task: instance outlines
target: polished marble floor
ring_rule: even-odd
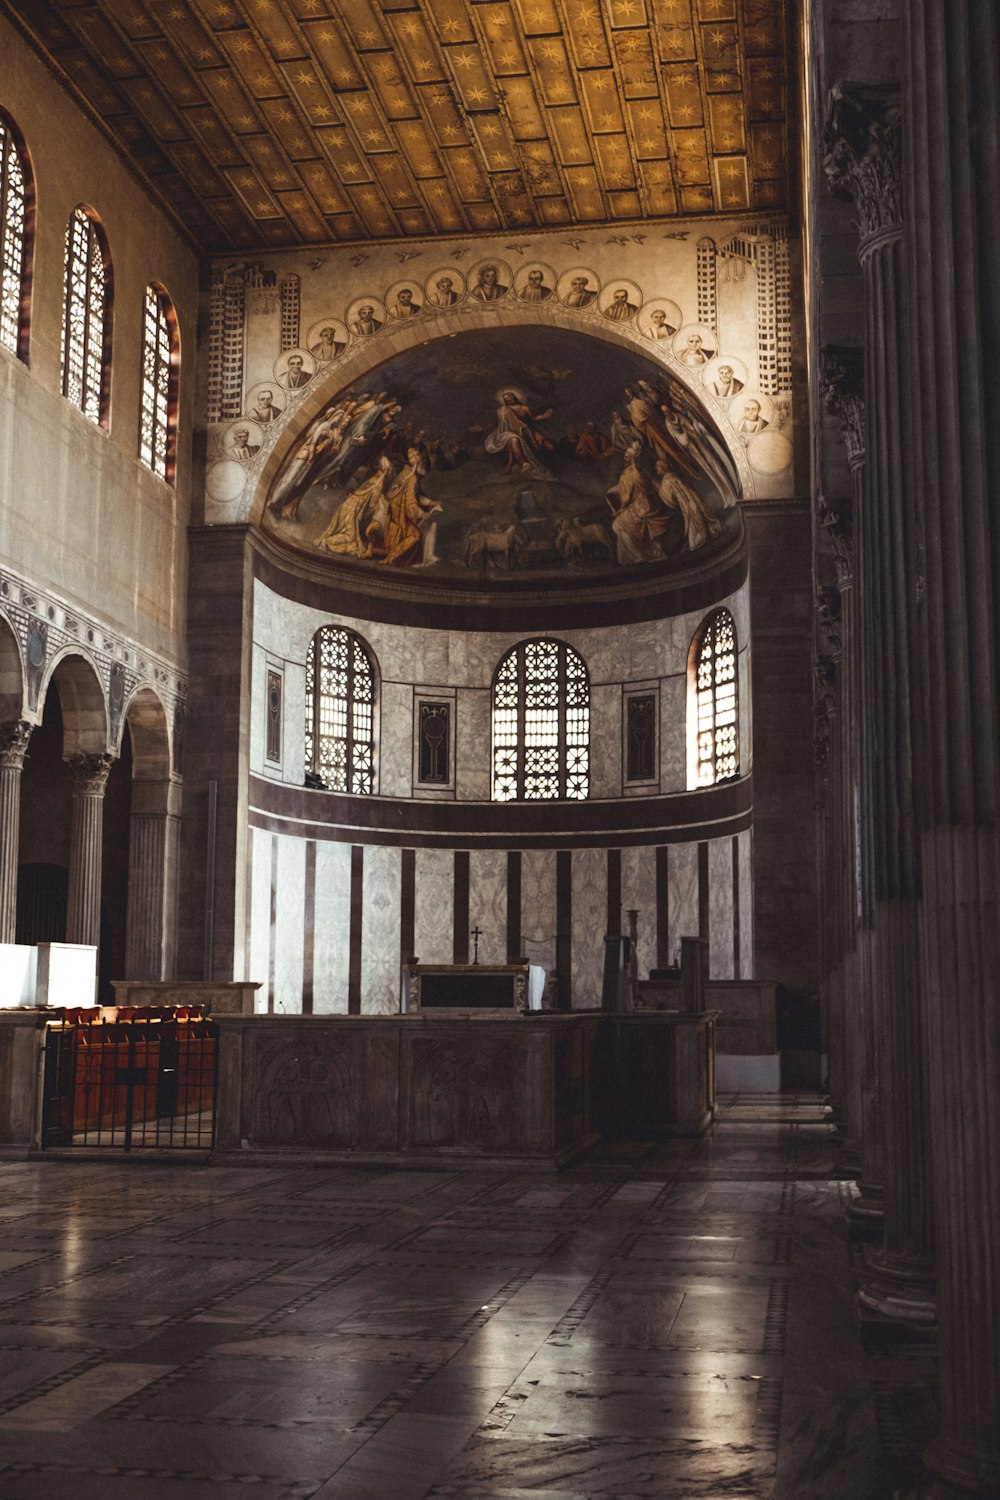
[[[844,1213],[855,1187],[843,1174],[836,1137],[815,1097],[727,1096],[719,1124],[703,1141],[609,1143],[559,1175],[477,1171],[408,1172],[342,1168],[225,1168],[138,1162],[0,1160],[0,1500],[236,1500],[419,1500],[562,1500],[667,1496],[671,1500],[888,1500],[913,1493],[919,1448],[935,1425],[932,1352],[867,1335],[864,1353],[852,1300],[863,1249],[847,1240]]]

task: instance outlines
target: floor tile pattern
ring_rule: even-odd
[[[0,1158],[0,1498],[8,1500],[222,1500],[251,1493],[265,1500],[597,1500],[718,1500],[902,1500],[920,1487],[919,1449],[935,1428],[932,1346],[900,1343],[878,1327],[859,1328],[852,1297],[865,1252],[848,1241],[845,1212],[853,1193],[825,1107],[815,1096],[728,1096],[715,1129],[701,1141],[609,1141],[560,1174],[244,1167]]]

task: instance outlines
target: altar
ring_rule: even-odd
[[[402,965],[401,1008],[404,1013],[433,1011],[437,1012],[522,1013],[541,1010],[546,977],[545,968],[525,962],[501,965],[471,964],[422,964],[414,962]]]

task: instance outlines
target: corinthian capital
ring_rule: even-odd
[[[838,419],[846,449],[849,466],[853,469],[864,460],[866,449],[866,412],[865,407],[863,353],[857,348],[828,345],[821,349],[821,388],[826,408]]]
[[[87,754],[81,753],[68,758],[68,762],[73,779],[75,794],[103,797],[109,773],[116,757],[108,753]]]
[[[840,84],[831,89],[825,126],[823,168],[833,195],[854,201],[859,213],[859,230],[862,241],[902,227],[901,143],[901,112],[898,91]]]
[[[0,768],[18,771],[22,769],[27,748],[33,726],[20,720],[0,724]]]

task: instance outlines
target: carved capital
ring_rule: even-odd
[[[21,720],[15,720],[0,725],[0,769],[21,772],[24,760],[33,726]]]
[[[853,527],[851,502],[847,500],[830,501],[821,496],[817,505],[817,522],[829,539],[832,547],[837,571],[838,583],[843,584],[850,580],[853,572]]]
[[[863,462],[866,454],[866,413],[864,395],[864,362],[862,350],[856,348],[829,345],[822,347],[820,377],[822,394],[827,410],[838,419],[847,453],[848,464],[853,470]]]
[[[823,168],[833,195],[854,201],[859,213],[858,227],[862,245],[869,239],[892,232],[902,232],[901,135],[901,111],[898,91],[838,84],[830,91],[825,128]]]
[[[103,797],[110,771],[115,759],[113,755],[107,753],[91,754],[81,753],[68,758],[68,762],[74,782],[74,795]]]

